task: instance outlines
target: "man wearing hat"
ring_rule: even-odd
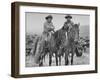
[[[43,35],[45,41],[46,41],[50,40],[51,36],[51,33],[53,33],[55,28],[52,22],[53,17],[51,16],[53,15],[49,15],[45,17],[46,21],[44,24],[44,28]]]
[[[74,24],[71,19],[72,19],[72,17],[69,13],[66,17],[65,15],[65,19],[68,20],[63,24],[66,25],[70,28],[69,29],[73,27]]]
[[[36,54],[37,54],[34,60],[35,60],[36,64],[37,63],[39,62],[39,58],[40,54],[38,53],[42,52],[44,44],[46,49],[47,46],[48,48],[48,42],[50,41],[51,35],[54,31],[54,27],[55,28],[52,22],[53,17],[51,16],[53,15],[49,15],[45,17],[46,21],[43,26],[44,29],[41,37],[41,42],[37,43],[40,45],[38,45],[38,49],[36,50]],[[46,54],[42,54],[42,56],[44,55]],[[42,46],[42,47],[41,48],[41,46]],[[40,62],[41,62],[41,61],[40,60]]]

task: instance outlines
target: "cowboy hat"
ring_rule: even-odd
[[[68,14],[68,15],[65,16],[66,20],[68,18],[72,19],[72,16]]]
[[[44,18],[46,19],[51,18],[52,19],[53,18],[52,15],[49,15]]]

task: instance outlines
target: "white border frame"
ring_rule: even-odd
[[[91,10],[79,9],[66,8],[65,10],[65,8],[61,8],[60,10],[60,8],[46,7],[28,6],[20,6],[20,14],[19,12],[20,16],[19,18],[20,24],[19,28],[20,32],[20,38],[18,39],[20,39],[19,43],[20,41],[19,45],[20,44],[19,59],[20,59],[19,64],[20,65],[19,67],[20,71],[19,69],[19,74],[33,74],[48,73],[63,72],[69,72],[80,71],[84,71],[95,70],[95,10]],[[66,66],[62,66],[56,67],[58,66],[46,67],[33,67],[29,68],[31,67],[27,68],[25,66],[25,12],[37,12],[41,13],[39,12],[44,13],[57,13],[66,14],[64,13],[71,14],[69,13],[74,14],[83,14],[90,15],[90,54],[91,52],[90,57],[90,64],[88,65],[80,65]]]

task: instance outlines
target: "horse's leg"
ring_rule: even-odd
[[[44,47],[43,47],[40,52],[41,53],[39,62],[39,66],[43,66],[43,63],[45,55]]]
[[[45,62],[46,55],[46,51],[43,56],[43,61]]]
[[[73,65],[73,53],[72,51],[71,61],[71,65]]]
[[[45,63],[45,55],[43,60],[44,60]]]
[[[61,65],[61,61],[62,51],[61,49],[59,52],[59,65]]]
[[[61,59],[63,52],[62,51],[64,50],[60,49],[59,52],[59,65],[61,65]]]
[[[56,66],[58,66],[58,60],[57,51],[55,54],[56,62]]]
[[[74,48],[72,46],[72,49],[71,54],[72,52],[71,59],[71,65],[73,65],[73,61],[74,53]]]
[[[49,66],[51,66],[52,60],[52,56],[50,51],[49,56]]]
[[[68,49],[65,53],[65,65],[68,65],[69,64],[68,55],[69,54]]]
[[[39,66],[43,66],[43,59],[44,58],[40,57],[39,62]]]
[[[59,56],[59,65],[61,65],[61,56]]]
[[[42,60],[39,64],[39,66],[43,66],[43,63]]]

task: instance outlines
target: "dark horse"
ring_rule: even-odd
[[[63,26],[62,28],[58,30],[56,32],[55,31],[53,35],[52,33],[52,35],[49,42],[49,51],[50,49],[49,54],[49,64],[51,67],[52,59],[53,54],[55,54],[56,64],[56,66],[61,65],[61,56],[62,56],[64,55],[59,52],[61,52],[61,48],[62,48],[64,43],[66,40],[66,30],[64,28]]]
[[[71,59],[71,65],[73,65],[73,58],[75,51],[77,55],[78,51],[77,53],[76,50],[78,45],[79,35],[79,25],[81,24],[75,24],[71,27],[66,25],[65,27],[67,26],[68,27],[67,32],[68,39],[67,37],[67,39],[64,47],[65,51],[65,65],[68,65],[69,64],[69,60],[68,57],[70,53]],[[65,28],[65,29],[66,29],[67,28]]]
[[[66,40],[66,31],[63,26],[62,28],[58,30],[51,34],[51,37],[49,41],[48,42],[42,41],[42,39],[39,40],[37,46],[36,56],[35,59],[36,63],[39,63],[39,66],[42,66],[43,64],[43,59],[45,59],[45,57],[48,53],[49,55],[49,66],[51,66],[52,62],[52,57],[55,53],[56,66],[60,65],[61,63],[61,57],[59,57],[63,54],[60,54],[60,50],[62,46]],[[59,65],[58,63],[59,61]]]
[[[49,53],[49,66],[51,66],[52,62],[52,58],[53,54],[55,54],[56,66],[61,65],[61,56],[65,55],[63,54],[65,53],[61,53],[64,51],[64,47],[66,40],[66,33],[68,29],[69,28],[65,28],[64,25],[62,28],[58,30],[51,34],[50,42],[49,40],[48,43],[48,47],[47,45],[46,49],[44,45],[43,51],[44,55],[46,53]],[[45,57],[46,56],[44,56],[44,57]]]

